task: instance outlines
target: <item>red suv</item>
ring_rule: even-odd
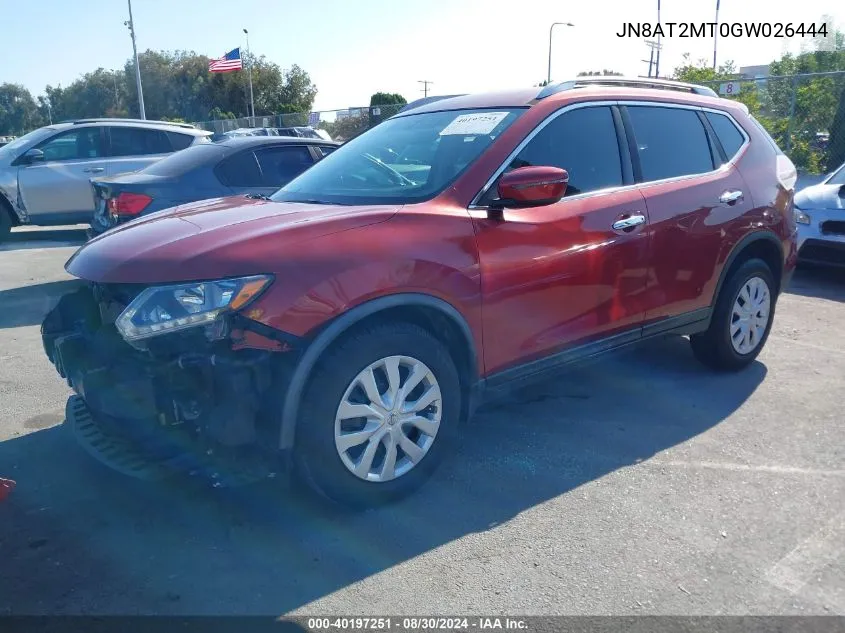
[[[77,393],[68,403],[67,418],[83,445],[115,469],[147,478],[179,469],[210,476],[220,485],[233,485],[288,469],[328,497],[353,506],[379,502],[409,492],[429,475],[481,397],[544,376],[563,365],[664,334],[689,335],[695,357],[717,370],[739,370],[759,355],[771,327],[776,301],[795,267],[794,166],[741,104],[719,98],[707,88],[677,83],[600,78],[523,91],[422,100],[344,145],[267,199],[238,197],[193,203],[138,219],[90,241],[69,260],[65,269],[88,283],[62,299],[41,325],[46,353]]]

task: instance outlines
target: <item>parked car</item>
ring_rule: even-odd
[[[314,128],[307,126],[300,126],[296,127],[275,128],[280,136],[291,136],[305,138],[331,140],[331,138],[325,130],[315,130]]]
[[[239,128],[223,132],[220,136],[220,140],[248,136],[277,136],[279,135],[276,128]]]
[[[483,398],[543,377],[567,364],[659,336],[689,335],[694,356],[716,370],[737,371],[751,364],[767,341],[778,297],[796,266],[795,167],[741,103],[718,98],[711,89],[679,83],[602,77],[526,90],[445,99],[408,109],[346,143],[267,199],[232,198],[166,210],[113,229],[80,248],[66,265],[67,272],[87,282],[49,313],[42,326],[44,350],[78,394],[68,402],[67,417],[82,444],[113,468],[135,475],[183,469],[210,474],[218,486],[279,472],[281,462],[320,493],[345,505],[364,506],[403,496],[423,482],[452,447],[459,426]],[[428,168],[403,174],[376,157],[398,144],[415,147],[414,159]]]
[[[171,207],[195,201],[241,194],[268,196],[336,148],[337,144],[319,141],[281,137],[246,136],[215,143],[197,145],[167,157],[139,171],[106,178],[91,179],[96,207],[91,232],[96,234],[132,219]]]
[[[845,266],[845,163],[820,183],[803,189],[795,195],[795,211],[798,228],[798,257],[800,262],[837,267]]]
[[[29,224],[45,226],[91,222],[95,210],[89,181],[92,176],[116,174],[140,169],[169,154],[195,144],[209,142],[210,133],[184,124],[128,119],[80,119],[39,128],[0,148],[0,242],[15,224]]]

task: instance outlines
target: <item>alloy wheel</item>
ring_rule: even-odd
[[[398,355],[382,358],[363,369],[349,384],[337,409],[335,420],[335,445],[342,462],[350,472],[360,479],[373,482],[386,482],[405,475],[421,461],[432,447],[440,425],[442,413],[442,397],[436,377],[424,363],[410,356]]]
[[[771,295],[768,285],[762,278],[755,276],[747,280],[741,287],[733,305],[732,313],[730,321],[730,337],[733,348],[738,354],[745,355],[755,350],[762,340],[767,327],[771,310]]]

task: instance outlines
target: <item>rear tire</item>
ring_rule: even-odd
[[[690,336],[691,347],[696,358],[706,366],[719,371],[737,371],[749,365],[761,352],[767,340],[774,318],[777,293],[773,275],[768,265],[761,259],[753,258],[741,264],[726,281],[717,299],[708,331]]]
[[[297,440],[293,455],[296,472],[301,479],[323,496],[340,505],[352,508],[364,508],[394,501],[411,493],[429,478],[455,437],[461,409],[461,385],[456,367],[444,345],[424,329],[407,322],[374,326],[355,334],[325,354],[314,370],[304,394],[297,431]]]

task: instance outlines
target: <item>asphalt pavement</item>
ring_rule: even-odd
[[[62,422],[68,389],[43,355],[38,330],[44,312],[74,284],[62,266],[85,236],[81,228],[14,231],[12,241],[0,246],[0,476],[18,480],[17,488],[0,506],[0,614],[623,614],[845,614],[845,435],[843,431],[845,273],[801,269],[779,304],[772,336],[759,360],[739,375],[714,375],[696,364],[683,338],[668,339],[564,373],[550,381],[485,407],[464,431],[461,448],[417,494],[396,505],[359,514],[335,512],[273,482],[227,492],[200,488],[194,482],[142,483],[108,471],[77,448]]]

